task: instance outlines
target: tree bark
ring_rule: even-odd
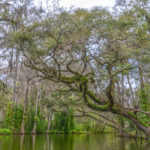
[[[129,86],[131,93],[132,103],[133,107],[135,105],[134,96],[134,95],[131,83],[128,75],[127,74],[127,78]]]
[[[37,118],[38,108],[38,104],[40,93],[40,84],[38,84],[37,95],[36,99],[36,103],[35,116],[34,123],[33,127],[32,134],[36,134],[36,130],[37,122]]]
[[[23,116],[21,125],[21,129],[20,133],[23,134],[25,133],[24,124],[24,120],[25,122],[24,117],[26,114],[27,108],[28,98],[29,84],[29,77],[27,77],[27,81],[26,85],[25,96],[24,103]]]
[[[16,56],[15,60],[16,58],[16,63],[14,71],[14,77],[13,75],[14,80],[13,85],[13,91],[12,100],[13,106],[17,101],[17,82],[18,74],[19,60],[19,51],[16,51]]]
[[[48,116],[48,121],[47,134],[49,134],[50,127],[52,119],[52,116],[53,114],[51,109]]]

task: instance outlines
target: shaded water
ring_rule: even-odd
[[[104,136],[103,134],[97,135],[70,135],[56,135],[52,134],[54,135],[24,135],[26,136],[20,135],[14,135],[10,136],[4,135],[0,135],[0,150],[150,150],[150,143],[149,145],[146,141],[140,142],[142,141],[136,141],[132,139],[122,138],[117,137],[117,136],[105,134]]]

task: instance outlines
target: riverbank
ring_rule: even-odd
[[[149,143],[143,140],[143,141],[126,138],[122,138],[112,134],[70,134],[66,135],[60,134],[53,134],[45,135],[47,134],[36,135],[32,135],[28,134],[30,135],[14,135],[6,136],[0,135],[0,150],[47,150],[51,149],[52,150],[100,150],[98,149],[107,150],[134,150],[144,150],[149,149]]]
[[[108,134],[114,134],[115,132],[111,130],[105,130],[101,132],[97,132],[87,131],[72,131],[66,132],[60,131],[52,130],[47,133],[46,131],[42,132],[33,133],[29,132],[25,132],[24,134],[105,134],[108,133],[106,134],[110,133]],[[1,130],[0,128],[0,135],[4,135],[17,134],[22,134],[24,133],[19,132],[15,132],[9,129],[2,128]]]
[[[13,133],[10,129],[0,129],[0,135],[5,135],[3,134],[9,135]]]
[[[108,130],[108,129],[101,132],[96,132],[88,131],[90,132],[86,131],[74,131],[66,132],[53,130],[47,133],[48,132],[36,132],[38,133],[27,132],[23,133],[19,132],[15,132],[9,129],[2,128],[4,129],[0,129],[0,135],[37,135],[44,134],[42,135],[51,134],[57,134],[55,135],[59,134],[62,135],[69,134],[73,134],[71,135],[76,134],[88,134],[86,135],[90,134],[88,135],[93,134],[113,134],[119,136],[117,137],[121,137],[125,138],[124,137],[128,138],[137,139],[147,139],[145,140],[149,139],[147,137],[139,136],[137,136],[137,137],[133,134],[134,135],[130,134],[132,136],[126,136],[119,134],[116,132],[112,130]]]

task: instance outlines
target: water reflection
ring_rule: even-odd
[[[132,139],[122,138],[112,135],[24,135],[14,135],[10,136],[2,135],[0,137],[0,150],[149,150],[150,145],[145,141],[136,141]]]
[[[23,150],[23,145],[24,135],[21,135],[20,138],[20,150]]]
[[[35,150],[35,145],[36,135],[34,133],[32,136],[32,150]]]

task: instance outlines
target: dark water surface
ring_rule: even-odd
[[[9,136],[5,135],[0,135],[0,150],[150,150],[150,144],[147,143],[149,142],[143,141],[136,141],[132,139],[122,138],[117,137],[117,136],[105,134],[95,135],[94,134],[90,135],[60,135],[56,134],[58,135],[51,134],[53,135],[24,135],[26,136],[20,135],[13,135]]]

